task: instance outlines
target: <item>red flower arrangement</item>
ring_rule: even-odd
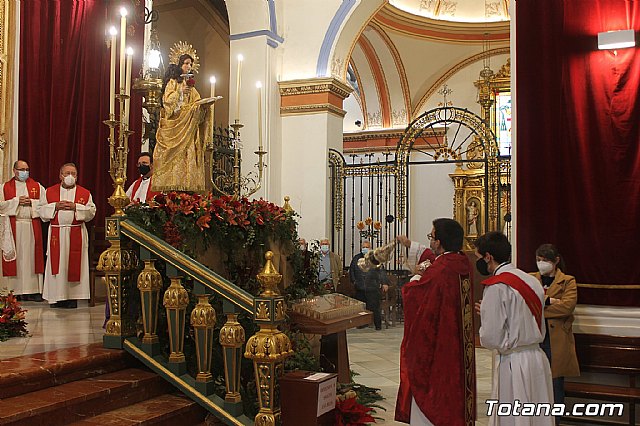
[[[187,86],[190,87],[194,87],[196,82],[195,79],[191,78],[188,78],[186,81]]]
[[[370,423],[375,423],[375,419],[369,414],[374,409],[358,403],[355,396],[344,399],[338,398],[336,400],[336,426],[361,426]]]
[[[0,293],[0,342],[12,337],[25,337],[28,333],[26,327],[25,316],[26,310],[22,309],[20,304],[17,300],[12,291],[7,294]]]

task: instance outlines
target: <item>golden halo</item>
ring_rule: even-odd
[[[199,62],[199,58],[196,49],[191,45],[184,41],[179,41],[174,44],[170,49],[169,58],[169,62],[174,64],[181,65],[178,62],[180,56],[184,54],[189,54],[193,58],[192,71],[195,74],[197,74],[200,66]]]

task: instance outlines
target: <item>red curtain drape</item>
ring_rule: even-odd
[[[115,25],[118,29],[118,4],[112,1],[98,0],[71,1],[67,0],[31,0],[21,2],[20,20],[19,135],[18,155],[30,163],[31,175],[46,187],[59,182],[59,167],[66,162],[74,162],[78,167],[78,183],[91,191],[97,208],[95,225],[103,226],[105,216],[114,212],[106,200],[113,190],[109,173],[108,127],[101,122],[108,118],[109,66],[109,52],[105,42],[107,25]],[[131,122],[134,133],[130,140],[129,177],[134,170],[136,155],[140,149],[141,113],[141,97],[133,95],[131,106]],[[143,26],[132,24],[129,28],[128,44],[138,53],[142,52],[143,38]],[[137,54],[134,61],[133,78],[137,77],[143,55]]]
[[[535,270],[535,250],[541,243],[554,242],[565,257],[567,273],[575,275],[579,283],[607,285],[615,288],[579,288],[579,302],[590,304],[640,306],[640,290],[621,290],[621,285],[640,284],[637,247],[640,240],[640,53],[637,47],[614,52],[597,50],[597,32],[624,29],[640,30],[640,2],[615,0],[520,1],[516,2],[517,168],[517,225],[518,265],[528,270]]]

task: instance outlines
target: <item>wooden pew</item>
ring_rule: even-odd
[[[576,350],[581,372],[586,374],[595,373],[589,383],[582,382],[585,378],[565,378],[565,393],[567,398],[577,398],[586,403],[593,402],[612,402],[625,404],[624,413],[628,421],[624,422],[617,418],[562,417],[571,424],[626,425],[634,425],[638,424],[636,417],[638,413],[637,406],[640,401],[640,338],[583,334],[575,334]]]

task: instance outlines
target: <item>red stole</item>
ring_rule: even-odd
[[[141,184],[142,180],[143,180],[141,175],[134,183],[133,186],[131,195],[132,199],[131,201],[133,202],[135,198],[135,196]],[[151,186],[151,181],[150,181],[147,190],[145,201],[148,204],[151,199],[157,195],[161,193],[160,192],[156,192],[151,190],[152,184]],[[153,178],[151,177],[148,179],[151,180]]]
[[[433,263],[435,259],[435,255],[431,249],[430,248],[426,248],[422,253],[418,261],[418,265],[428,260],[432,263]]]
[[[42,243],[42,230],[40,218],[32,218],[32,228],[34,236],[34,274],[42,274],[44,271],[44,261]],[[32,199],[40,199],[40,184],[31,178],[28,178],[25,183],[27,188],[28,196]],[[12,261],[6,261],[2,258],[3,276],[17,276],[17,263],[15,259]],[[16,187],[15,178],[13,178],[5,184],[3,190],[5,200],[9,200],[16,197]],[[16,229],[16,216],[10,216],[10,222],[15,245]]]
[[[539,298],[531,287],[523,280],[515,274],[507,272],[504,272],[488,278],[482,282],[482,284],[488,286],[500,283],[505,284],[517,291],[523,298],[535,319],[539,328],[541,327],[542,321],[542,304]]]
[[[76,282],[80,281],[81,264],[82,254],[82,226],[81,228],[82,221],[75,220],[75,211],[74,214],[74,219],[70,228],[69,256],[67,282]],[[60,231],[57,211],[51,222],[49,251],[51,270],[52,275],[56,275],[59,273],[60,255]],[[90,197],[90,192],[86,189],[76,184],[76,189],[74,203],[86,205]],[[46,195],[48,203],[55,203],[60,201],[60,190],[61,186],[60,184],[47,188]]]
[[[473,307],[472,288],[469,275],[471,269],[467,256],[457,253],[448,253],[436,258],[419,280],[405,284],[402,289],[405,317],[405,328],[400,357],[400,382],[394,420],[409,423],[412,396],[420,409],[434,425],[470,426],[474,424],[476,405],[473,323]]]

